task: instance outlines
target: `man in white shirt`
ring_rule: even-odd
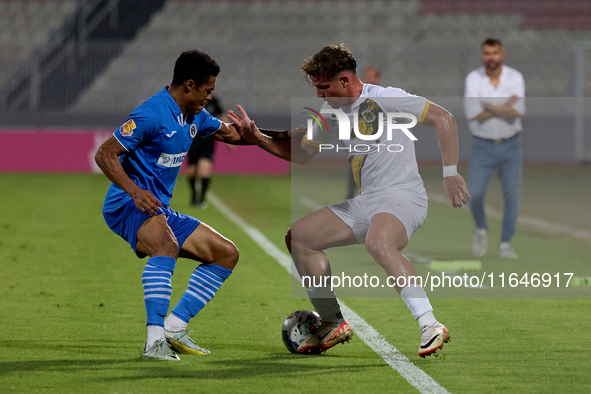
[[[450,337],[448,330],[435,319],[429,300],[421,285],[406,279],[416,275],[415,267],[401,252],[413,234],[425,220],[427,212],[427,197],[417,166],[413,141],[400,131],[390,137],[377,140],[381,147],[380,151],[375,144],[371,149],[361,152],[351,151],[349,159],[360,194],[353,198],[323,208],[294,223],[286,235],[286,243],[300,276],[321,279],[331,275],[330,265],[324,250],[329,248],[361,243],[390,277],[405,279],[397,282],[395,287],[419,324],[421,331],[421,344],[417,353],[422,357],[435,353]],[[454,207],[461,207],[470,197],[463,178],[457,172],[458,148],[457,130],[454,117],[441,106],[397,88],[362,83],[356,72],[357,65],[352,53],[342,45],[329,45],[304,61],[302,68],[316,89],[317,96],[324,99],[323,110],[340,109],[363,137],[378,135],[387,122],[381,115],[393,112],[402,112],[415,118],[418,124],[434,126],[442,152],[444,187]],[[320,144],[330,141],[332,130],[315,125],[311,136],[296,138],[294,133],[292,140],[282,141],[264,136],[239,105],[239,114],[231,111],[227,114],[244,138],[276,156],[303,164],[312,160],[319,152]],[[298,353],[316,353],[325,351],[337,344],[349,340],[354,333],[343,317],[334,291],[329,287],[309,284],[307,292],[314,307],[321,317],[322,325],[299,346]]]
[[[482,44],[482,57],[484,65],[468,74],[466,78],[464,104],[466,116],[469,121],[469,127],[473,136],[470,162],[469,187],[472,198],[470,206],[477,229],[473,241],[473,255],[482,256],[487,252],[488,232],[484,208],[484,200],[491,176],[496,168],[501,181],[505,203],[501,241],[499,245],[501,258],[518,258],[510,242],[514,234],[518,215],[522,175],[523,154],[521,133],[522,129],[521,118],[525,113],[525,88],[523,76],[520,72],[503,64],[505,55],[501,41],[494,38],[488,38]]]

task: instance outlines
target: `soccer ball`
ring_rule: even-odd
[[[283,341],[288,350],[293,353],[297,353],[297,349],[305,339],[311,335],[313,335],[320,326],[321,322],[320,316],[316,312],[308,310],[299,310],[289,315],[283,324],[282,331],[282,335]]]

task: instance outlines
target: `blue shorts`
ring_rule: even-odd
[[[138,257],[143,258],[147,254],[136,251],[137,237],[137,233],[141,225],[149,218],[154,215],[144,213],[137,208],[131,197],[127,196],[123,200],[118,203],[116,207],[107,211],[103,209],[103,215],[107,224],[111,230],[128,242]],[[200,225],[201,221],[187,215],[180,214],[166,206],[161,206],[157,215],[164,214],[167,220],[168,225],[172,230],[177,240],[179,247],[179,251],[186,240],[195,230]],[[109,207],[114,207],[111,203]]]

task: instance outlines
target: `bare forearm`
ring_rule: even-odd
[[[505,104],[505,105],[498,106],[492,105],[490,107],[490,111],[493,115],[494,116],[498,117],[511,118],[516,118],[521,117],[521,114],[514,109],[512,105]]]
[[[423,124],[427,126],[434,126],[435,128],[442,156],[443,165],[446,166],[453,165],[457,165],[459,152],[458,141],[457,128],[454,116],[448,111],[442,107],[432,102],[425,117]]]
[[[227,144],[234,145],[254,145],[254,144],[245,140],[241,135],[237,133],[233,127],[231,128],[227,126],[225,128],[221,128],[217,133],[213,134],[213,138],[218,141],[223,142]]]
[[[492,118],[495,117],[494,114],[489,111],[482,111],[479,115],[473,118],[472,120],[477,120],[475,121],[483,122]]]
[[[272,138],[277,141],[282,141],[289,140],[291,137],[291,131],[289,130],[275,130],[259,129],[260,132],[265,135]]]
[[[304,164],[310,161],[315,155],[308,152],[301,148],[303,134],[300,129],[288,130],[274,130],[260,129],[255,126],[257,139],[255,144],[269,153],[284,160]]]
[[[257,146],[269,153],[275,156],[288,161],[292,161],[291,148],[291,140],[288,139],[284,140],[278,140],[271,137],[265,134],[261,133],[259,138],[256,143]]]
[[[454,117],[450,114],[442,117],[436,122],[435,127],[441,152],[442,152],[442,160],[443,166],[454,165],[458,165],[459,147],[456,122]]]
[[[95,157],[95,161],[99,167],[111,182],[112,182],[133,197],[133,193],[140,189],[138,185],[133,182],[125,172],[117,155],[104,152],[101,148],[100,148]]]
[[[258,146],[262,149],[275,156],[288,161],[294,161],[302,164],[311,160],[315,155],[315,153],[307,151],[301,148],[301,139],[303,133],[291,131],[279,131],[261,130],[257,128],[254,122],[248,116],[245,110],[239,105],[237,107],[239,114],[233,111],[228,111],[228,117],[234,122],[233,127],[242,138]],[[266,133],[273,135],[273,138],[265,134]],[[292,156],[292,144],[294,153]]]

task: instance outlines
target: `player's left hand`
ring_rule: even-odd
[[[262,136],[260,132],[256,126],[254,121],[250,119],[248,115],[244,109],[238,104],[237,107],[239,114],[231,110],[228,111],[228,117],[233,123],[234,128],[235,128],[243,139],[249,143],[256,145],[258,141]]]
[[[444,177],[444,182],[443,180],[444,187],[453,206],[454,207],[462,207],[462,204],[467,204],[467,200],[471,200],[471,197],[466,186],[466,184],[463,178],[460,174],[456,174],[458,175],[448,177]]]

